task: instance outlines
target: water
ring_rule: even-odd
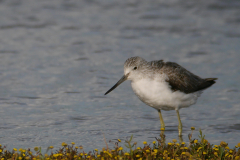
[[[160,124],[157,111],[145,105],[134,95],[129,82],[125,82],[106,97],[104,93],[123,75],[123,65],[126,59],[133,56],[140,56],[149,61],[160,59],[167,61],[174,61],[196,74],[204,78],[211,77],[218,77],[217,83],[203,93],[196,105],[180,110],[183,127],[183,140],[187,141],[191,126],[202,129],[210,143],[217,144],[226,140],[231,148],[240,141],[240,92],[239,88],[240,74],[239,64],[240,54],[240,2],[236,0],[205,0],[196,2],[175,0],[165,1],[157,1],[132,0],[128,1],[98,0],[88,0],[84,1],[64,0],[23,0],[2,0],[0,4],[0,118],[0,143],[9,149],[15,148],[32,148],[39,145],[45,148],[51,145],[59,148],[62,142],[69,143],[73,141],[78,145],[82,145],[87,150],[100,149],[105,146],[104,135],[107,140],[125,139],[134,134],[134,140],[140,147],[143,141],[150,143],[159,135]],[[177,117],[175,111],[162,111],[163,117],[165,122],[167,141],[178,138]],[[192,136],[197,138],[198,130]]]

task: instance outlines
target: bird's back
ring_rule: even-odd
[[[186,94],[195,92],[206,89],[207,88],[214,84],[216,79],[218,78],[209,78],[203,79],[187,70],[183,67],[173,62],[165,62],[162,60],[158,60],[160,61],[153,61],[149,62],[149,65],[156,69],[158,69],[158,72],[161,72],[167,75],[168,79],[166,80],[169,84],[170,85],[172,90],[175,91],[180,91],[186,93]]]

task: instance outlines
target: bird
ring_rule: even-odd
[[[158,111],[161,127],[162,130],[165,130],[165,124],[162,115],[161,110],[175,110],[177,114],[178,120],[178,132],[179,136],[182,136],[182,124],[179,113],[179,109],[188,107],[196,103],[198,98],[204,90],[216,83],[217,78],[202,78],[192,73],[183,67],[178,64],[174,62],[165,62],[162,60],[157,60],[149,62],[142,58],[137,56],[138,57],[132,57],[127,59],[124,64],[124,74],[120,80],[111,88],[104,94],[106,95],[117,87],[122,83],[127,80],[131,80],[131,86],[134,92],[137,96],[142,102]]]

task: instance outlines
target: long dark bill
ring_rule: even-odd
[[[104,95],[106,95],[113,90],[122,83],[126,80],[127,80],[127,76],[129,75],[124,76],[126,75],[124,75],[112,88],[107,91]]]

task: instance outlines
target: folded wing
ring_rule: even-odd
[[[196,75],[195,75],[187,70],[176,63],[172,62],[165,62],[161,61],[162,64],[160,68],[160,71],[166,74],[168,77],[167,81],[171,87],[172,90],[175,91],[179,91],[189,94],[187,93],[191,93],[205,89],[209,87],[215,83],[215,80],[217,80],[217,78],[209,78],[203,79]]]

